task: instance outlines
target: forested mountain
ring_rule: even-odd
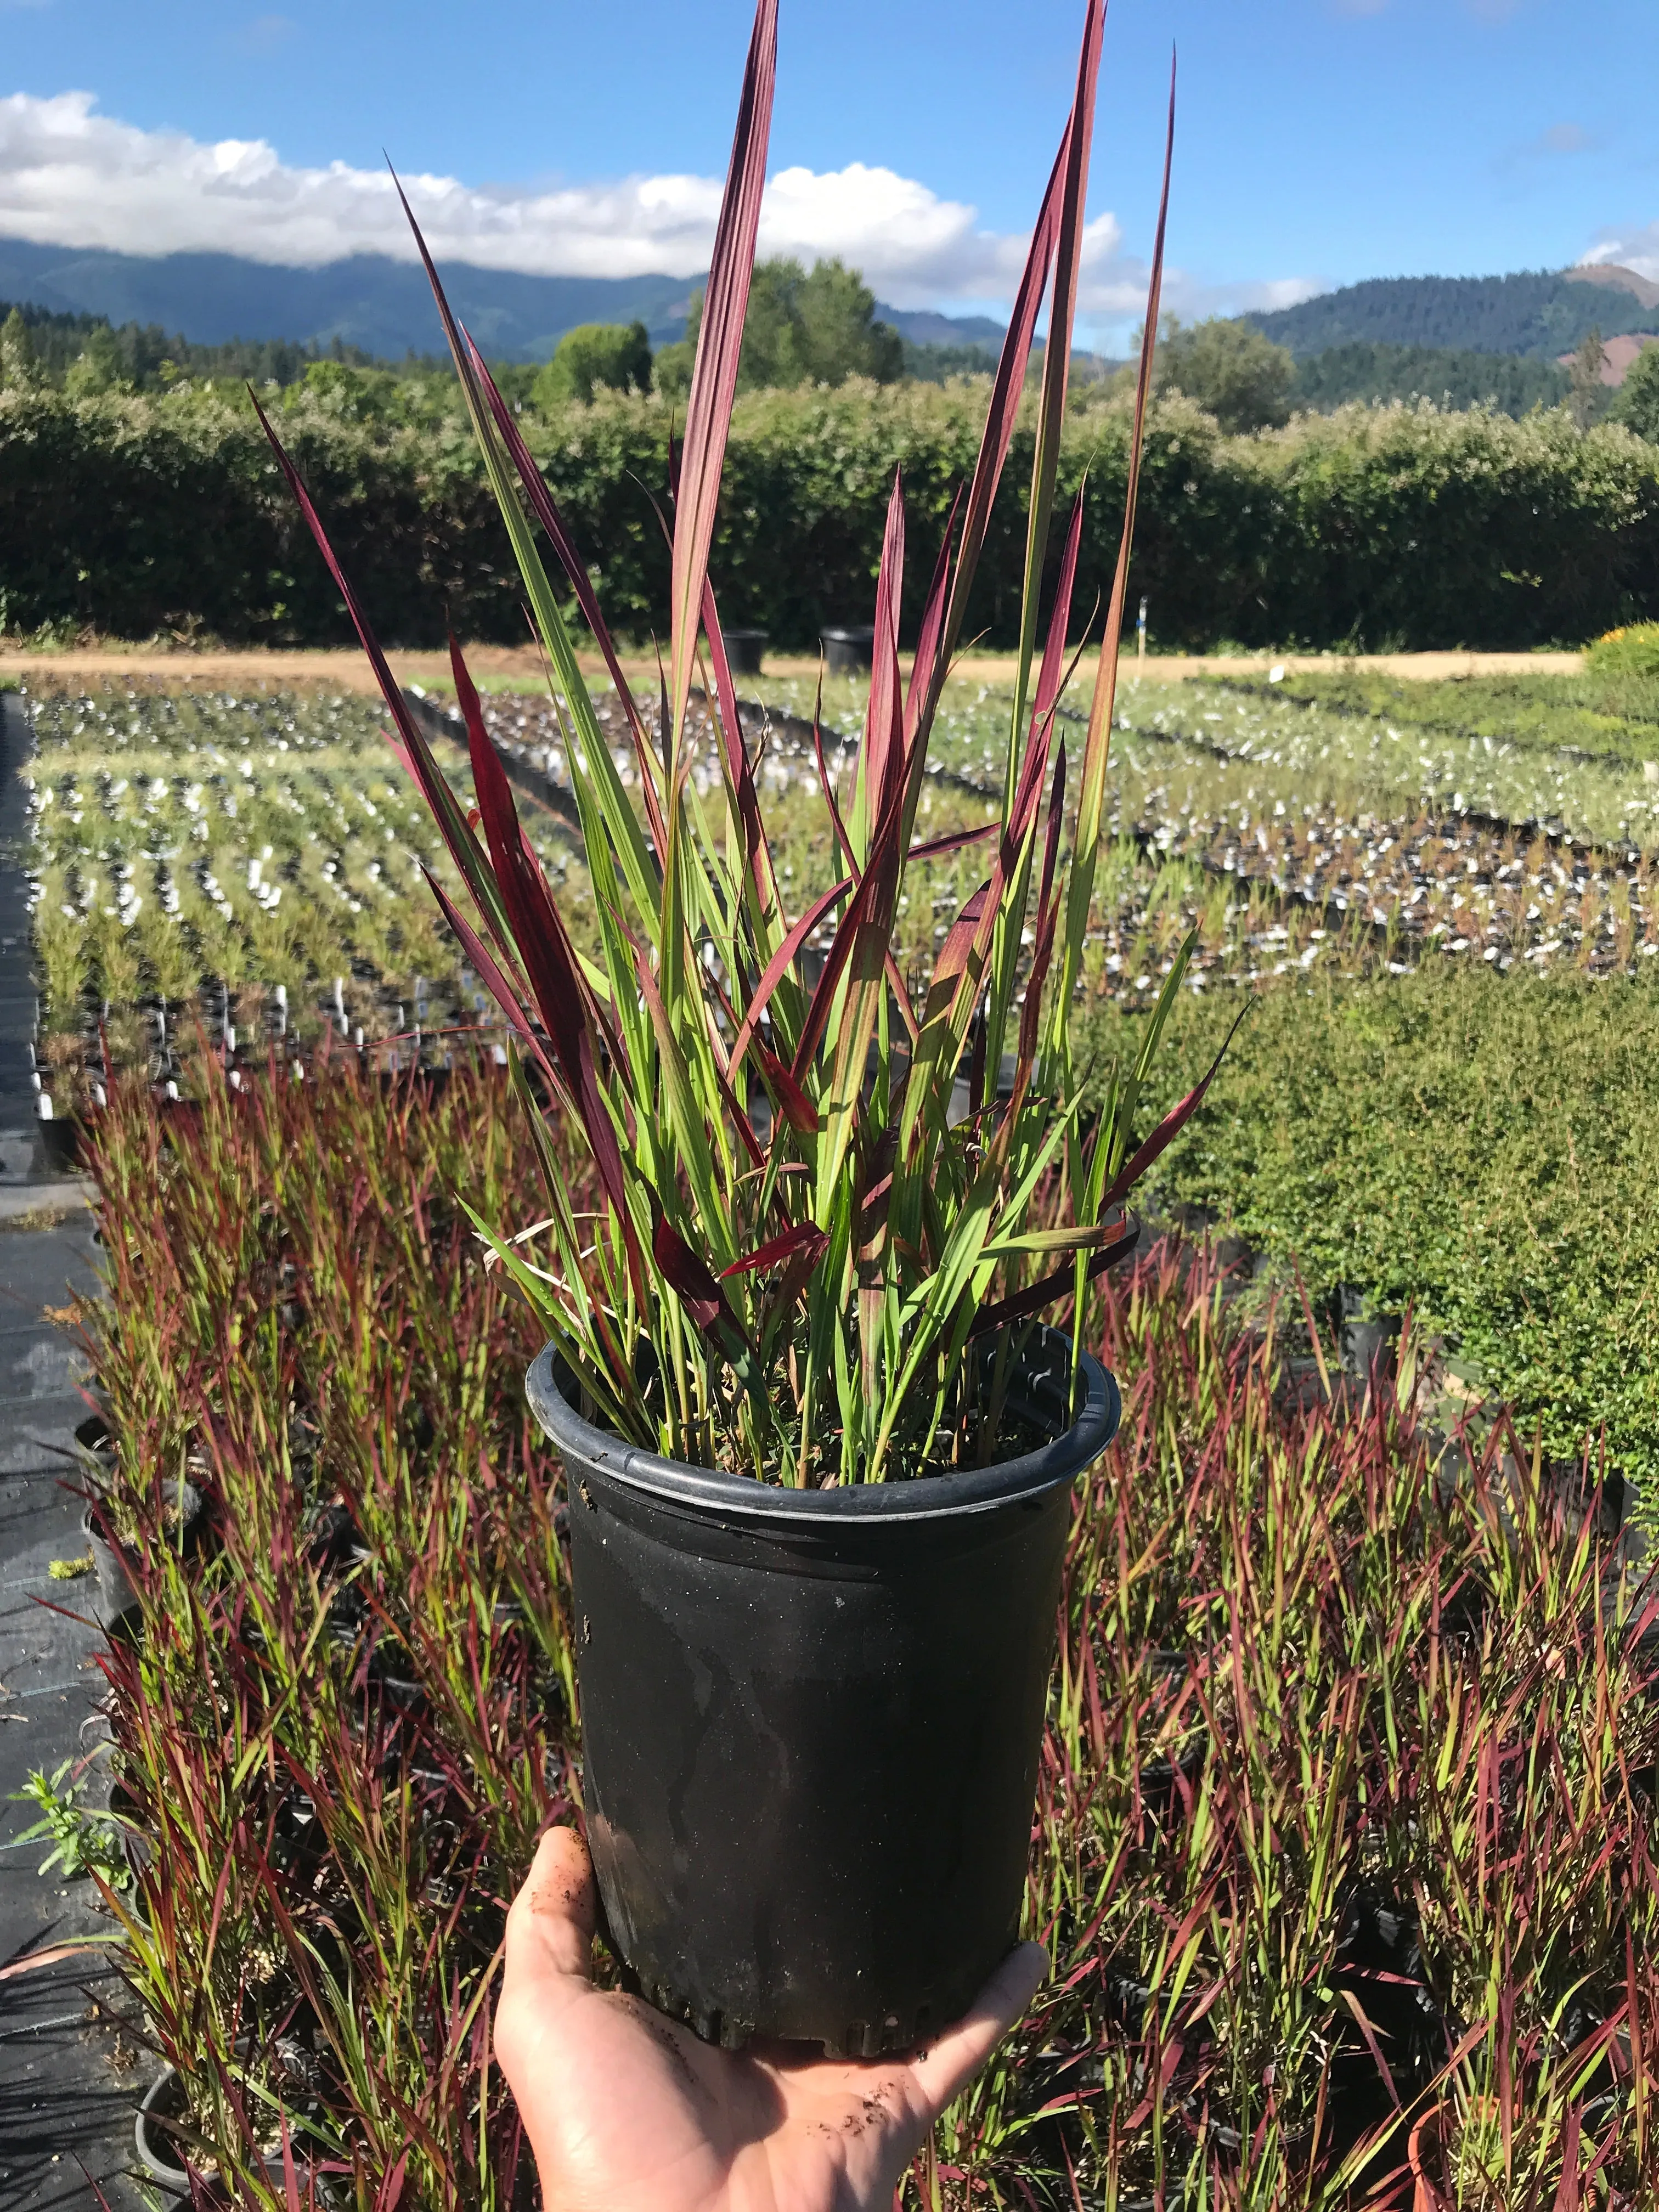
[[[335,339],[367,355],[392,359],[441,349],[443,338],[428,287],[420,266],[376,255],[358,255],[314,268],[277,266],[226,254],[174,253],[149,257],[46,246],[0,239],[0,296],[63,313],[105,317],[113,325],[160,325],[200,345],[280,340],[328,349]],[[546,360],[565,331],[586,322],[644,323],[654,344],[680,337],[694,281],[665,276],[613,279],[532,276],[452,262],[441,268],[451,303],[489,357],[524,362]]]
[[[915,345],[956,349],[977,348],[988,352],[994,362],[1006,334],[1006,325],[988,317],[978,315],[952,317],[933,311],[898,309],[878,301],[874,310],[876,316],[898,331],[902,338]]]
[[[64,315],[106,319],[112,325],[181,333],[193,348],[278,342],[303,349],[330,351],[337,341],[348,356],[394,360],[441,349],[441,334],[426,280],[418,266],[377,255],[358,255],[310,269],[274,265],[227,254],[173,253],[152,257],[56,247],[0,238],[0,297]],[[441,270],[452,303],[490,358],[525,362],[549,359],[564,332],[582,324],[644,324],[653,347],[681,338],[691,295],[702,281],[660,275],[616,279],[536,276],[447,263]],[[877,305],[877,315],[919,346],[998,349],[1003,325],[984,316],[958,318]]]
[[[1533,271],[1490,277],[1418,277],[1370,280],[1318,296],[1288,309],[1250,314],[1246,319],[1300,360],[1337,348],[1361,344],[1522,356],[1548,362],[1575,349],[1593,327],[1607,336],[1659,329],[1654,289],[1621,272],[1606,270],[1589,278],[1577,271]]]
[[[330,359],[361,368],[397,367],[337,339],[325,347],[285,339],[234,340],[222,345],[197,344],[159,325],[129,322],[117,328],[101,315],[57,312],[25,301],[12,303],[0,298],[0,324],[5,324],[15,306],[27,331],[30,354],[37,366],[56,379],[84,356],[91,355],[112,380],[143,391],[160,388],[179,375],[289,385],[298,380],[314,360]],[[409,366],[436,367],[436,356],[405,356]]]
[[[1550,407],[1565,402],[1570,389],[1569,373],[1553,362],[1478,351],[1358,342],[1331,348],[1298,362],[1291,400],[1295,408],[1323,412],[1349,402],[1429,399],[1437,405],[1456,409],[1489,403],[1516,418],[1537,404]]]

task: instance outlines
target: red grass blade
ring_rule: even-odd
[[[994,884],[988,880],[971,893],[947,932],[936,960],[923,1015],[924,1025],[941,1018],[954,999],[957,985],[967,966]]]
[[[909,847],[906,864],[950,854],[974,844],[985,842],[999,835],[1001,824],[993,820],[974,829],[943,834],[936,838]]]
[[[1103,1212],[1119,1203],[1175,1139],[1198,1109],[1219,1068],[1233,1036],[1250,1009],[1246,1006],[1235,1018],[1218,1053],[1200,1084],[1167,1115],[1119,1172],[1101,1201]]]
[[[506,936],[499,893],[483,853],[420,728],[411,714],[365,614],[335,555],[325,530],[302,478],[283,448],[258,397],[249,386],[254,409],[283,473],[345,605],[401,739],[403,758],[414,775],[460,874],[499,940]]]
[[[1033,955],[1021,1017],[1015,1084],[1002,1126],[1012,1134],[1034,1069],[1039,1038],[1041,1005],[1055,939],[1059,903],[1053,896],[1064,809],[1066,759],[1063,740],[1058,750],[1052,787]]]
[[[733,1083],[745,1051],[773,995],[807,939],[833,906],[853,889],[851,878],[843,878],[810,905],[787,933],[769,963],[750,998],[732,1046],[730,1065]]]
[[[897,628],[905,555],[905,512],[902,468],[895,472],[885,524],[878,580],[871,684],[853,823],[866,858],[873,830],[888,802],[890,764],[902,742],[902,697],[897,674]]]
[[[449,926],[456,934],[470,962],[547,1077],[564,1093],[564,1082],[548,1057],[541,1039],[526,1016],[518,994],[474,930],[456,908],[441,885],[424,866],[422,871]]]
[[[758,1042],[755,1048],[768,1088],[775,1094],[779,1109],[792,1128],[803,1134],[815,1134],[820,1127],[820,1116],[786,1063]]]
[[[1084,494],[1080,488],[1074,501],[1034,700],[1033,718],[1039,722],[1050,714],[1064,687],[1066,668],[1066,648],[1079,556],[1084,505]]]
[[[599,1091],[586,991],[572,948],[544,878],[523,837],[505,770],[483,726],[478,697],[458,647],[451,643],[452,668],[466,727],[479,808],[514,942],[523,958],[530,986],[589,1143],[606,1194],[617,1212],[633,1267],[640,1257],[628,1208],[623,1164],[615,1127]],[[643,1301],[642,1278],[636,1288]]]
[[[1031,1316],[1075,1285],[1076,1267],[1070,1263],[982,1310],[969,1329],[969,1342],[992,1330]],[[1115,1263],[1132,1253],[1139,1243],[1142,1226],[1138,1219],[1124,1235],[1091,1256],[1085,1271],[1086,1279],[1092,1280]]]
[[[723,1325],[736,1333],[736,1324],[718,1279],[660,1211],[653,1225],[653,1252],[658,1267],[700,1329],[708,1333]]]
[[[1121,633],[1123,620],[1160,302],[1175,128],[1176,70],[1172,58],[1164,165],[1133,415],[1124,517],[1083,757],[1068,902],[1061,1001],[1066,1002],[1075,985],[1093,887],[1114,706]]]
[[[951,550],[962,500],[960,487],[954,495],[923,612],[907,693],[905,726],[907,745],[915,739],[924,704],[931,695],[934,672],[939,663],[939,649],[951,573]]]
[[[738,365],[764,179],[775,69],[777,0],[757,0],[725,191],[716,231],[689,400],[676,505],[671,595],[673,726],[664,751],[672,758],[687,702]]]
[[[600,649],[629,726],[641,775],[641,799],[657,852],[664,850],[665,836],[658,786],[658,766],[638,708],[626,678],[588,573],[512,415],[471,337],[462,332],[478,385],[535,517],[547,536],[574,592],[584,617]],[[442,295],[434,270],[432,283]]]
[[[744,837],[747,866],[759,917],[774,918],[781,911],[777,881],[742,731],[741,720],[712,587],[705,577],[702,609],[703,627],[708,639],[717,694],[726,777],[732,792]]]
[[[796,1255],[811,1249],[814,1263],[827,1248],[830,1241],[825,1232],[810,1221],[796,1224],[767,1241],[754,1251],[721,1270],[721,1279],[738,1274],[763,1270]]]
[[[1054,485],[1065,412],[1073,330],[1082,250],[1097,82],[1104,23],[1104,0],[1089,0],[1070,125],[1064,147],[1064,179],[1059,210],[1049,323],[1039,405],[1028,524],[1026,564],[1027,587],[1022,608],[1016,699],[1024,698],[1051,518]],[[1010,743],[1018,738],[1017,720]]]
[[[1013,430],[1036,321],[1055,249],[1060,198],[1075,124],[1068,118],[1037,219],[994,383],[981,447],[965,507],[961,541],[934,654],[916,721],[919,730],[929,728],[965,617],[967,604]]]
[[[793,1071],[798,1080],[804,1080],[821,1043],[841,979],[855,951],[866,956],[877,934],[884,951],[889,933],[881,918],[891,903],[902,829],[899,807],[896,805],[879,823],[866,867],[842,918],[809,1008],[794,1058]]]

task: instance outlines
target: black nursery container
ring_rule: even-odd
[[[848,2057],[903,2048],[961,2014],[1017,1937],[1073,1480],[1098,1459],[1116,1431],[1121,1400],[1113,1377],[1085,1354],[1080,1412],[1068,1419],[1069,1340],[1045,1330],[1021,1374],[1015,1402],[1054,1432],[1042,1449],[982,1470],[891,1484],[799,1492],[692,1467],[635,1449],[582,1419],[559,1389],[550,1346],[529,1370],[530,1404],[567,1467],[588,1835],[611,1939],[647,1996],[705,2038],[737,2048],[752,2033],[808,2040]]]
[[[851,675],[870,669],[872,661],[874,628],[866,626],[823,628],[819,635],[827,672],[832,675]]]

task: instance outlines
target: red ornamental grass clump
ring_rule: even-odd
[[[186,2145],[251,2202],[284,2114],[295,2149],[353,2204],[508,2203],[518,2128],[488,2056],[489,2005],[505,1911],[545,1819],[568,1815],[574,1686],[551,1479],[515,1385],[536,1338],[504,1278],[487,1269],[453,1188],[503,1205],[525,1190],[495,1071],[456,1070],[441,1100],[326,1063],[305,1084],[271,1078],[233,1092],[204,1056],[199,1110],[159,1115],[143,1088],[121,1088],[100,1121],[94,1156],[112,1304],[91,1317],[94,1357],[112,1437],[100,1516],[126,1540],[141,1623],[106,1655],[125,1819],[143,1866],[123,1905],[131,1978],[165,2057],[191,2084]],[[182,1474],[206,1498],[205,1527],[184,1541],[167,1487]]]
[[[1659,2191],[1653,2128],[1659,1911],[1654,1863],[1659,1706],[1645,1629],[1659,1608],[1616,1577],[1595,1515],[1502,1430],[1480,1450],[1452,1455],[1419,1415],[1408,1340],[1397,1386],[1347,1385],[1294,1304],[1245,1322],[1209,1258],[1161,1242],[1084,1310],[1082,1334],[1124,1381],[1123,1431],[1075,1499],[1025,1913],[1054,1965],[1031,2017],[943,2127],[907,2205],[1182,2203],[1338,2212],[1373,2205],[1636,2212]],[[511,2202],[517,2125],[488,2053],[496,1943],[541,1820],[570,1807],[579,1725],[554,1470],[527,1434],[518,1380],[537,1331],[457,1206],[528,1203],[538,1171],[506,1081],[460,1071],[438,1103],[338,1070],[230,1093],[205,1067],[200,1115],[158,1116],[144,1092],[118,1093],[95,1156],[114,1298],[94,1343],[117,1449],[109,1479],[143,1595],[143,1633],[108,1655],[122,1813],[150,1844],[129,1915],[129,1971],[165,2054],[189,2077],[192,2156],[258,2203],[282,2133],[352,2205],[490,2206]],[[182,1470],[208,1498],[209,1540],[182,1551],[162,1486]]]
[[[1164,241],[1160,212],[1121,546],[1080,763],[1070,763],[1054,719],[1069,675],[1081,498],[1057,549],[1049,542],[1081,253],[1104,5],[1088,0],[1074,90],[994,381],[978,461],[936,549],[907,682],[897,628],[909,549],[902,482],[894,477],[877,588],[870,707],[848,787],[836,790],[818,745],[825,830],[844,872],[829,891],[792,915],[775,868],[708,573],[765,173],[776,39],[775,0],[759,0],[680,447],[663,459],[672,488],[671,627],[657,700],[635,697],[582,560],[507,405],[426,261],[456,368],[556,691],[594,900],[601,957],[580,953],[521,827],[459,648],[452,653],[477,798],[477,830],[441,776],[297,472],[276,448],[380,680],[401,753],[429,802],[471,902],[465,913],[434,884],[451,926],[516,1034],[519,1090],[532,1129],[542,1126],[530,1070],[590,1157],[600,1200],[592,1218],[573,1212],[545,1146],[544,1230],[527,1245],[501,1217],[479,1217],[599,1418],[622,1437],[677,1457],[795,1485],[878,1480],[997,1457],[1008,1361],[1035,1321],[1133,1247],[1121,1204],[1203,1096],[1204,1084],[1149,1134],[1139,1124],[1150,1052],[1184,975],[1190,939],[1166,977],[1147,1052],[1088,1115],[1067,1027],[1090,924]],[[1049,323],[1036,423],[1020,635],[1000,819],[928,845],[913,842],[932,725],[957,648],[1044,300]],[[910,863],[983,841],[987,873],[946,932],[925,988],[913,997],[892,950]],[[636,810],[611,758],[556,577],[601,650],[625,716],[641,798]],[[718,803],[699,796],[687,713],[699,675],[714,714]],[[1064,1221],[1036,1219],[1036,1194],[1057,1168],[1071,1197]],[[806,957],[818,932],[830,940],[816,973]],[[951,1111],[965,1076],[967,1117]]]

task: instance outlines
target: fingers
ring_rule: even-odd
[[[504,1990],[516,1983],[589,1984],[592,1976],[592,1947],[598,1911],[592,1862],[585,1842],[574,1828],[556,1827],[544,1834],[528,1876],[509,1911],[506,1935]]]
[[[911,2063],[911,2078],[934,2119],[981,2069],[996,2047],[1026,2010],[1048,1971],[1048,1956],[1040,1945],[1027,1942],[1017,1948],[991,1977],[968,2014]]]

